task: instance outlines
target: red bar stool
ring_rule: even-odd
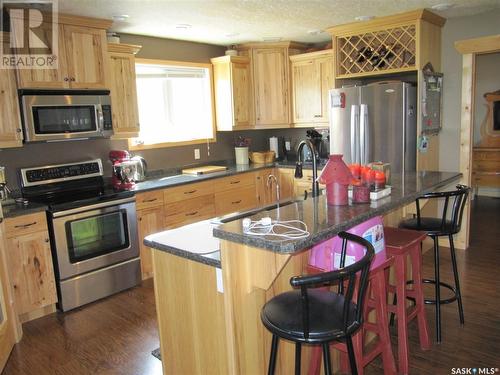
[[[385,242],[387,255],[393,258],[395,274],[395,285],[387,287],[389,291],[395,294],[396,305],[389,305],[387,309],[391,313],[396,315],[398,335],[398,352],[399,372],[403,374],[408,374],[409,368],[408,324],[415,318],[417,319],[420,344],[422,350],[429,350],[431,346],[426,318],[425,316],[423,287],[422,280],[422,265],[421,244],[427,235],[426,233],[410,230],[388,227],[384,227]],[[407,282],[407,260],[410,257],[412,269],[412,278],[413,282]],[[410,308],[406,306],[407,298],[413,299],[414,303]]]
[[[384,375],[395,375],[397,372],[393,354],[388,326],[387,293],[387,282],[389,269],[393,261],[391,257],[385,261],[374,269],[370,270],[363,314],[363,324],[360,330],[353,337],[353,345],[358,374],[361,375],[364,373],[364,367],[379,355],[382,356],[384,371]],[[321,364],[321,349],[316,347],[313,351],[308,372],[309,375],[319,375]],[[364,347],[365,336],[367,332],[373,332],[377,337],[377,342],[366,351]],[[348,355],[348,349],[346,343],[341,342],[331,343],[331,347]],[[344,354],[341,361],[343,373],[348,371],[346,356]],[[368,322],[368,316],[374,310],[376,317],[375,322]],[[314,273],[318,273],[319,269],[310,266],[307,272]]]

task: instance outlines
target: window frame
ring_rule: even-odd
[[[175,142],[166,142],[151,144],[136,144],[133,139],[129,138],[128,141],[129,150],[135,151],[153,149],[175,147],[199,144],[214,143],[216,142],[216,135],[217,127],[216,129],[215,106],[214,84],[213,73],[213,67],[211,63],[204,63],[170,60],[155,59],[135,58],[135,65],[139,64],[148,65],[155,65],[178,66],[205,68],[208,69],[211,100],[211,105],[213,137],[187,141]]]

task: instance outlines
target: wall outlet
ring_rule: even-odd
[[[200,149],[194,149],[194,156],[195,160],[201,159],[200,158]]]

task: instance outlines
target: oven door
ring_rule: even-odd
[[[56,257],[59,279],[62,280],[139,256],[139,248],[137,230],[135,204],[135,197],[110,201],[80,208],[52,213],[52,231],[53,251]]]

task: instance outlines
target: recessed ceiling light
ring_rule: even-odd
[[[372,15],[362,15],[360,16],[356,16],[355,19],[357,21],[368,21],[374,19],[372,18],[376,18]]]
[[[115,21],[119,21],[118,22],[127,20],[129,17],[129,15],[124,14],[122,15],[112,15],[112,19]]]
[[[193,25],[187,24],[176,24],[175,27],[176,29],[181,30],[187,30],[193,27],[191,26]]]
[[[440,11],[444,11],[450,9],[453,5],[451,4],[445,3],[442,3],[434,5],[431,7],[433,10]]]
[[[282,37],[264,37],[261,39],[265,42],[278,42],[282,40]]]
[[[229,33],[224,35],[226,36],[224,37],[231,38],[236,37],[240,35],[239,33]]]
[[[318,35],[322,33],[323,33],[323,31],[318,29],[315,29],[307,31],[308,34],[311,35]]]

